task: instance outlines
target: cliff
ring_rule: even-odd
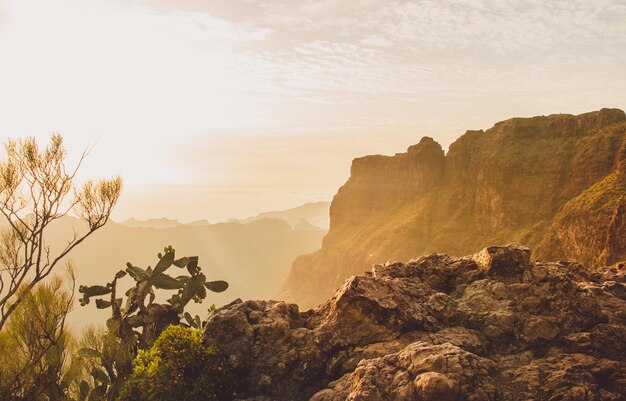
[[[311,308],[332,295],[346,277],[361,273],[374,264],[390,260],[408,260],[412,255],[439,252],[460,255],[472,253],[490,244],[521,242],[535,248],[537,257],[548,260],[572,260],[588,265],[607,265],[626,258],[626,156],[626,116],[622,110],[603,109],[580,115],[557,115],[512,119],[498,123],[486,131],[468,131],[451,145],[447,154],[432,138],[424,138],[406,152],[392,156],[368,156],[353,160],[350,178],[334,197],[330,210],[331,226],[320,251],[296,259],[281,295],[283,299]]]
[[[472,256],[456,258],[443,254],[431,254],[403,263],[378,264],[367,274],[348,278],[333,297],[316,309],[299,313],[297,305],[273,301],[236,301],[218,310],[205,327],[205,342],[217,345],[231,366],[240,399],[248,401],[299,401],[466,400],[497,401],[529,400],[612,401],[623,400],[626,393],[626,278],[610,268],[598,270],[571,263],[532,262],[530,249],[517,245],[502,247],[489,247]]]

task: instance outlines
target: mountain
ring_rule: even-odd
[[[319,231],[320,230],[324,231],[324,230],[312,224],[306,219],[302,218],[293,226],[294,231],[295,230],[315,230]]]
[[[468,131],[453,143],[446,155],[438,143],[426,137],[403,153],[392,156],[373,155],[355,159],[352,164],[350,178],[338,191],[330,207],[330,228],[320,251],[297,258],[280,297],[310,308],[331,295],[346,277],[363,272],[373,264],[391,260],[407,260],[414,255],[437,252],[459,255],[472,253],[490,244],[520,242],[535,248],[537,257],[552,260],[573,260],[589,265],[606,265],[626,258],[626,146],[625,142],[626,116],[622,110],[603,109],[577,116],[564,114],[526,118],[515,118],[498,123],[488,130]]]
[[[517,400],[552,401],[556,400],[597,401],[624,400],[626,386],[626,276],[613,270],[597,270],[572,263],[532,262],[530,249],[517,245],[502,247],[489,247],[471,256],[457,258],[442,254],[429,254],[404,263],[377,265],[367,274],[348,278],[332,297],[315,310],[300,312],[297,305],[274,301],[236,301],[217,311],[205,329],[205,343],[216,344],[232,366],[239,399],[243,401],[450,400],[512,401]]]
[[[295,256],[319,249],[324,230],[294,230],[286,222],[276,219],[263,219],[245,224],[235,223],[208,224],[197,226],[179,225],[169,228],[132,228],[111,221],[74,249],[69,256],[75,263],[77,284],[104,284],[111,281],[115,272],[125,267],[127,261],[144,268],[157,262],[157,253],[169,244],[175,248],[177,256],[199,256],[199,263],[209,280],[227,280],[230,285],[228,290],[220,294],[210,293],[203,304],[193,304],[190,311],[205,317],[207,307],[212,303],[220,305],[241,297],[248,299],[275,298],[288,273]],[[85,229],[80,220],[66,217],[51,225],[46,238],[52,244],[53,254],[71,238],[74,229],[80,232]],[[73,326],[83,326],[88,323],[105,321],[107,315],[91,304],[84,307],[76,306],[69,316]],[[126,284],[133,282],[126,276]]]
[[[132,228],[151,228],[158,229],[178,227],[183,225],[190,226],[204,226],[212,224],[208,220],[204,219],[197,220],[186,223],[182,223],[175,219],[163,218],[140,220],[134,218],[130,218],[119,223],[121,225]],[[236,220],[230,222],[237,222]]]
[[[123,225],[127,227],[136,228],[153,228],[157,229],[168,228],[176,227],[181,225],[181,223],[174,219],[163,218],[155,219],[142,220],[138,220],[134,218],[130,218],[118,224]]]
[[[204,219],[200,219],[200,220],[191,221],[191,222],[185,224],[189,226],[201,226],[210,224],[208,220]]]
[[[330,223],[329,212],[330,202],[322,202],[305,203],[307,204],[286,210],[265,212],[253,217],[247,218],[239,221],[245,223],[266,218],[271,218],[280,219],[288,222],[290,226],[294,227],[303,219],[312,225],[325,230],[328,229]]]

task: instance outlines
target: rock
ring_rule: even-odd
[[[467,325],[483,333],[489,340],[494,341],[512,334],[517,325],[517,319],[513,311],[506,284],[502,282],[484,279],[475,282],[466,287],[465,290],[458,300],[455,306],[465,315],[465,319]]]
[[[533,316],[525,322],[522,334],[524,340],[530,343],[549,342],[555,339],[559,333],[559,329],[555,324],[551,322],[551,319]]]
[[[205,332],[205,336],[210,343],[217,343],[241,381],[241,386],[254,396],[261,396],[279,393],[291,396],[300,395],[300,391],[308,386],[309,373],[324,369],[326,356],[322,351],[313,334],[306,326],[306,315],[300,314],[296,305],[273,301],[249,301],[235,303],[223,308],[212,319]]]
[[[334,197],[330,210],[330,229],[319,252],[297,258],[279,298],[299,304],[303,308],[314,307],[332,296],[343,280],[352,275],[360,274],[374,264],[381,264],[378,274],[393,274],[394,264],[382,265],[385,261],[405,261],[417,255],[444,252],[455,255],[471,254],[489,245],[519,242],[531,246],[539,259],[576,261],[588,267],[607,265],[626,260],[626,113],[615,109],[604,109],[576,116],[562,114],[529,118],[515,118],[498,123],[488,130],[468,131],[452,144],[445,156],[441,146],[430,138],[423,138],[420,143],[394,156],[367,156],[353,160],[350,177]],[[496,247],[477,257],[485,273],[498,268]],[[523,270],[523,264],[511,267],[511,279]],[[530,254],[519,252],[521,260]]]
[[[459,391],[455,383],[445,375],[435,372],[426,372],[417,376],[413,382],[419,400],[425,400],[443,401],[453,399],[457,397]]]
[[[455,400],[462,391],[466,399],[495,400],[496,390],[490,376],[494,374],[495,366],[489,361],[449,344],[431,346],[417,342],[409,345],[400,352],[362,361],[354,371],[329,384],[329,388],[316,393],[310,401],[371,400]]]
[[[592,346],[596,354],[604,357],[611,358],[619,357],[626,358],[626,342],[622,340],[626,337],[626,329],[623,325],[605,324],[597,324],[591,331],[590,336],[591,347]]]
[[[530,265],[530,259],[531,253],[530,249],[521,245],[515,244],[504,247],[487,247],[472,257],[482,271],[488,274],[506,276],[519,276],[526,267]]]
[[[618,288],[626,284],[625,276],[602,270],[598,271],[573,263],[529,261],[530,250],[518,245],[490,247],[470,257],[457,258],[442,254],[431,254],[403,263],[392,263],[375,266],[372,273],[347,279],[332,298],[316,309],[300,312],[297,305],[274,301],[236,301],[218,310],[206,326],[205,341],[216,344],[233,368],[241,399],[251,401],[420,400],[599,400],[622,400],[626,389],[626,301]]]
[[[545,400],[598,401],[603,400],[622,400],[626,391],[626,369],[623,363],[606,359],[599,359],[583,354],[570,354],[534,360],[530,364],[503,372],[503,376],[509,378],[512,394],[518,394],[526,399]],[[504,399],[516,400],[521,398],[509,397]]]

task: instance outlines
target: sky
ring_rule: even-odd
[[[372,0],[54,0],[0,0],[0,140],[35,135],[43,144],[53,131],[62,133],[72,158],[91,148],[78,180],[121,174],[125,187],[113,219],[167,217],[187,221],[202,219],[217,221],[296,206],[309,201],[329,200],[348,177],[351,160],[359,155],[400,153],[423,136],[433,136],[445,148],[468,129],[486,129],[502,119],[558,113],[577,114],[605,107],[626,108],[626,0],[511,1],[507,0],[376,1]]]

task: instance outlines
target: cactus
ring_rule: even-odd
[[[185,285],[185,283],[179,279],[174,278],[165,274],[154,274],[150,277],[150,281],[153,286],[159,289],[164,289],[171,290],[183,288]]]
[[[204,285],[208,290],[215,292],[221,292],[225,291],[228,287],[228,283],[224,281],[213,281],[209,282],[205,282]]]
[[[188,326],[200,329],[206,324],[197,315],[193,317],[183,310],[190,301],[201,302],[207,295],[207,290],[214,292],[223,292],[229,287],[226,281],[208,281],[198,265],[198,256],[175,258],[175,249],[168,245],[158,256],[158,261],[154,268],[150,267],[143,269],[129,262],[124,270],[118,271],[114,276],[113,281],[103,286],[80,286],[79,291],[82,295],[79,303],[84,306],[90,303],[91,298],[95,298],[96,307],[100,309],[111,308],[111,316],[107,321],[108,332],[103,353],[88,349],[80,349],[79,356],[86,358],[99,358],[104,369],[92,373],[94,386],[90,391],[89,399],[106,400],[114,400],[118,393],[122,383],[132,371],[132,360],[136,357],[138,350],[149,348],[164,329],[171,324],[181,324],[181,317],[185,320]],[[134,285],[125,292],[126,300],[117,297],[117,281],[127,275],[134,280]],[[163,304],[155,303],[155,289],[177,291]],[[168,274],[173,265],[178,269],[185,269],[190,274],[174,276]],[[211,305],[206,320],[215,312],[215,305]],[[109,299],[101,299],[105,295]]]
[[[217,292],[224,292],[228,287],[228,283],[224,281],[206,281],[206,276],[201,273],[197,257],[184,257],[175,261],[175,252],[171,246],[164,248],[164,254],[159,253],[159,261],[153,270],[150,266],[145,270],[128,262],[126,270],[117,272],[114,282],[128,274],[136,281],[135,287],[127,291],[128,301],[125,311],[129,312],[135,305],[144,312],[152,304],[154,293],[153,288],[169,290],[178,290],[177,294],[168,301],[172,309],[181,314],[184,308],[192,299],[201,300],[206,297],[206,290]],[[113,288],[114,283],[109,283],[105,286],[80,286],[79,292],[83,294],[81,301],[82,306],[90,303],[90,298],[114,293]],[[181,268],[186,268],[190,275],[173,277],[165,273],[172,265]],[[152,300],[146,305],[145,300],[146,295]],[[99,305],[105,308],[106,303],[100,301]],[[112,298],[109,307],[117,300]]]
[[[184,312],[184,317],[187,322],[189,327],[196,329],[202,329],[202,322],[199,316],[195,315],[196,316],[192,318],[192,317],[188,312]]]

